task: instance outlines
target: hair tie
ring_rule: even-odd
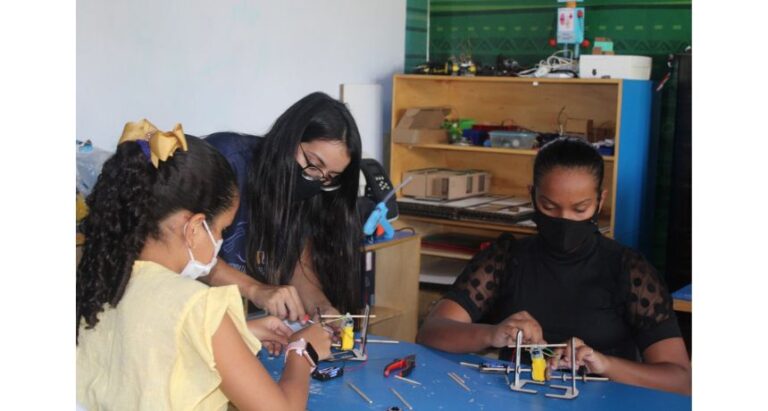
[[[146,158],[146,159],[149,163],[151,160],[151,155],[150,151],[149,142],[146,140],[136,140],[142,150],[143,153]]]
[[[188,150],[186,139],[181,124],[177,123],[172,131],[166,132],[159,131],[149,120],[144,119],[138,122],[130,122],[126,123],[121,137],[117,145],[127,141],[137,141],[140,145],[144,154],[148,156],[156,169],[159,165],[159,161],[166,161],[176,150],[181,149],[184,151]]]

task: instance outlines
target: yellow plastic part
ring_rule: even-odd
[[[342,328],[342,341],[341,350],[349,350],[353,349],[354,345],[354,337],[353,326],[349,325]]]
[[[545,381],[546,364],[546,360],[542,357],[543,358],[537,358],[533,357],[531,363],[532,361],[532,380],[541,382]]]

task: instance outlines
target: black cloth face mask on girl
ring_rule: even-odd
[[[540,211],[536,203],[534,191],[532,200],[535,212],[532,220],[536,223],[539,236],[543,239],[548,248],[559,254],[569,254],[575,251],[599,230],[597,223],[600,209],[599,205],[600,199],[600,195],[598,195],[598,206],[593,216],[585,220],[578,221],[548,216]]]
[[[297,169],[296,178],[294,183],[293,202],[299,202],[314,197],[322,192],[322,183],[319,181],[306,179],[303,175],[303,169],[297,162],[296,165]]]

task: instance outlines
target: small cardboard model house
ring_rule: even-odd
[[[413,176],[411,183],[403,188],[403,195],[425,200],[441,201],[446,200],[453,200],[485,194],[489,192],[491,175],[485,171],[477,170],[458,170],[432,168],[426,169],[412,170],[404,173],[403,179]]]
[[[442,125],[445,118],[452,110],[447,107],[428,107],[426,108],[413,108],[407,109],[395,128],[392,134],[392,138],[395,143],[418,144],[427,144],[448,143],[448,135],[447,130],[443,129]]]

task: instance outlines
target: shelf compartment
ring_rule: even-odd
[[[463,252],[445,250],[433,248],[422,245],[421,252],[422,255],[437,257],[441,257],[460,260],[468,261],[473,258],[474,254]]]
[[[447,285],[452,285],[463,270],[466,262],[452,259],[424,257],[421,262],[421,266],[419,278],[420,283]]]

